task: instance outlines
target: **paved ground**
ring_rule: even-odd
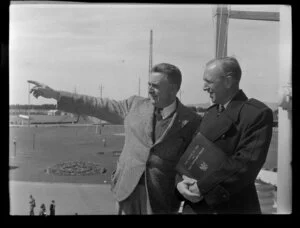
[[[47,210],[47,214],[49,211],[49,207],[51,200],[55,200],[56,204],[56,215],[74,215],[76,212],[79,215],[93,215],[112,214],[116,214],[115,207],[115,202],[110,191],[110,185],[102,184],[97,185],[91,184],[78,184],[56,183],[35,182],[9,181],[10,195],[10,215],[29,215],[29,195],[32,194],[36,201],[35,215],[39,213],[41,203],[45,203]]]
[[[79,215],[111,215],[116,214],[115,207],[115,202],[110,191],[110,185],[106,184],[86,184],[64,183],[58,183],[11,181],[9,182],[10,198],[10,215],[28,215],[29,211],[29,194],[33,195],[36,201],[35,214],[39,212],[39,208],[42,203],[45,203],[48,213],[51,200],[55,200],[56,204],[56,215],[75,215],[76,212]],[[262,190],[259,192],[262,210],[263,214],[276,214],[276,199],[274,203],[274,196],[268,188],[266,185],[266,189],[260,188]],[[259,175],[259,179],[271,184],[276,185],[276,174],[272,172],[262,170]]]

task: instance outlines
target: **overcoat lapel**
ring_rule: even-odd
[[[227,107],[219,117],[217,117],[217,104],[213,107],[206,113],[204,121],[201,124],[200,130],[209,140],[214,141],[215,141],[227,132],[236,122],[238,118],[239,114],[240,111],[245,102],[248,99],[241,89],[234,97]]]

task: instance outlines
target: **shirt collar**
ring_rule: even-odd
[[[168,106],[164,107],[161,111],[162,120],[163,119],[164,119],[171,115],[176,109],[176,100],[174,100],[174,102]]]
[[[230,100],[223,105],[225,109],[226,109],[226,108],[232,99],[232,97]]]

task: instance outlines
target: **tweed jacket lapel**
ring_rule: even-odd
[[[146,106],[145,110],[145,114],[144,116],[145,120],[145,124],[146,142],[149,147],[153,145],[154,142],[153,141],[152,134],[153,136],[153,130],[154,112],[154,108],[153,104],[149,101]]]
[[[177,107],[175,113],[172,118],[169,125],[166,130],[159,139],[155,142],[153,146],[156,145],[180,130],[181,129],[187,124],[190,122],[190,115],[187,114],[186,110],[182,104],[177,97]],[[153,128],[152,130],[154,130]]]
[[[153,133],[154,108],[154,107],[150,101],[151,100],[146,100],[146,102],[145,102],[129,114],[127,118],[129,125],[129,129],[140,142],[141,143],[145,146],[149,148],[153,145],[152,133]]]

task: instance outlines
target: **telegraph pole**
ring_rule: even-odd
[[[30,83],[28,83],[28,126],[30,126]]]
[[[149,68],[148,81],[150,81],[150,77],[152,66],[152,61],[153,45],[153,34],[151,29],[150,31],[150,43],[149,58]]]
[[[100,98],[102,99],[103,89],[103,87],[101,83],[99,87],[100,94]],[[99,134],[101,134],[101,127],[102,121],[100,118],[99,125],[99,130],[100,128]],[[98,124],[96,124],[96,134],[98,134]]]
[[[99,87],[100,94],[100,98],[102,98],[103,87],[101,83]]]
[[[140,97],[140,78],[139,76],[138,87],[138,94]]]

